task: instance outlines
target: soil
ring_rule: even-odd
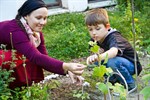
[[[49,90],[49,92],[51,96],[51,100],[80,100],[74,97],[73,96],[73,91],[76,90],[78,91],[82,89],[82,86],[77,85],[72,83],[73,82],[69,79],[71,78],[67,76],[63,76],[61,75],[57,78],[52,80],[56,80],[61,84],[57,85],[57,88],[52,88],[54,89]],[[78,61],[78,63],[82,62],[86,62],[85,61],[86,58],[82,58],[78,59],[74,59],[71,61],[69,62],[73,62],[77,63]],[[45,72],[45,76],[46,76],[50,74],[52,74],[46,71]]]
[[[59,82],[61,82],[61,86],[60,86],[57,88],[51,90],[52,100],[77,100],[77,99],[73,97],[72,92],[73,94],[73,90],[79,90],[82,88],[79,86],[75,86],[77,85],[72,84],[69,77],[62,77],[64,78],[60,80],[62,81]]]
[[[76,91],[74,90],[78,91],[82,90],[82,87],[80,86],[78,86],[74,84],[73,85],[69,77],[65,76],[60,76],[60,77],[56,79],[56,80],[60,82],[60,85],[57,86],[57,88],[54,88],[49,91],[51,96],[51,99],[54,100],[82,100],[74,97],[73,96],[73,91]],[[84,91],[88,92],[90,95],[90,100],[104,100],[101,93],[100,92],[96,90],[91,90],[93,89],[89,88]],[[148,65],[149,64],[150,58],[144,57],[142,57],[141,60],[142,66],[144,67]],[[137,91],[133,93],[132,93],[129,98],[128,100],[135,100],[135,96],[136,98],[138,94],[137,95]],[[86,60],[86,58],[81,58],[79,59],[75,59],[70,62],[85,62]],[[107,100],[109,100],[108,98]],[[115,100],[117,100],[116,98]]]

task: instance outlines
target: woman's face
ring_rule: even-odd
[[[37,32],[41,32],[43,28],[43,27],[47,22],[48,12],[47,8],[44,7],[37,9],[32,12],[30,12],[32,13],[26,16],[25,17],[26,20],[29,26],[32,30],[33,31]]]

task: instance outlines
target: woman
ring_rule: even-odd
[[[25,65],[26,63],[25,69],[24,69],[22,65],[16,66],[12,75],[16,79],[10,84],[10,88],[20,87],[22,86],[31,85],[33,81],[36,82],[42,81],[44,77],[42,68],[48,71],[62,75],[64,75],[68,73],[72,80],[74,75],[80,75],[83,73],[83,69],[87,66],[81,64],[75,63],[67,63],[57,60],[53,58],[49,57],[45,47],[43,34],[42,33],[43,26],[46,24],[48,15],[48,10],[45,4],[42,0],[27,0],[19,9],[16,18],[12,20],[0,22],[0,44],[3,44],[7,46],[5,47],[11,51],[12,47],[16,50],[18,54],[23,54],[26,58]],[[77,76],[78,80],[82,80],[80,79],[82,78]]]

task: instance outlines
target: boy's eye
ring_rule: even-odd
[[[98,27],[97,26],[96,30],[100,30],[102,28]]]
[[[94,29],[90,28],[89,27],[89,31],[92,31]]]

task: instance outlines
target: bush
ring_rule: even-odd
[[[143,0],[146,2],[142,2],[142,7],[138,9],[135,8],[139,6],[137,5],[139,1],[135,0],[136,5],[135,6],[134,21],[135,19],[135,34],[136,44],[139,48],[137,49],[140,50],[140,48],[144,49],[149,52],[150,50],[150,45],[149,47],[150,40],[147,38],[150,37],[150,34],[147,33],[150,31],[149,29],[149,25],[148,25],[150,22],[149,18],[150,12],[147,11],[147,9],[150,9],[150,2],[146,1],[148,0]],[[133,45],[133,40],[134,36],[132,32],[132,19],[131,4],[128,0],[119,0],[120,4],[119,2],[120,5],[117,6],[117,8],[119,7],[122,9],[120,10],[116,10],[112,12],[109,12],[110,18],[110,22],[112,27],[117,28],[117,30],[119,30],[125,38],[127,38]],[[127,2],[128,1],[128,4],[126,4]],[[127,6],[124,6],[125,5]]]
[[[146,4],[147,6],[149,2],[149,0],[134,0],[134,4],[136,12],[137,11],[143,11]],[[131,2],[131,0],[117,0],[119,10],[123,10],[128,6],[128,2]]]
[[[14,71],[11,70],[7,71],[6,69],[2,69],[1,65],[0,68],[0,100],[6,100],[12,98],[11,93],[11,89],[9,89],[9,83],[13,81],[15,79],[11,77],[11,73]]]
[[[47,45],[48,52],[50,56],[61,60],[70,60],[75,58],[84,57],[88,55],[88,46],[89,36],[88,32],[84,23],[84,15],[79,13],[65,13],[65,14],[49,16],[47,25],[45,26],[44,31],[45,38],[46,42],[46,47]]]

